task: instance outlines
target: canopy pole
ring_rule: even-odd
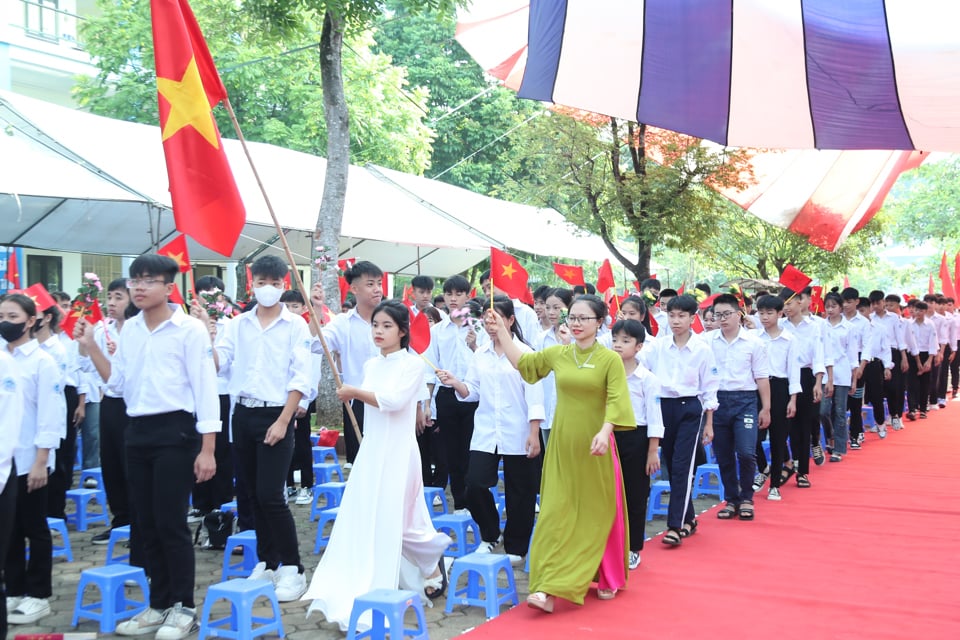
[[[307,292],[302,280],[291,250],[279,222],[247,146],[235,113],[228,97],[224,103],[234,128],[263,197],[291,268],[293,277],[301,292]],[[312,304],[309,295],[305,295],[304,300],[309,312],[311,324],[315,331],[331,369],[337,388],[342,387],[342,382],[335,362],[323,335],[318,315]],[[355,433],[358,442],[362,442],[362,437],[356,417],[349,403],[343,402]]]

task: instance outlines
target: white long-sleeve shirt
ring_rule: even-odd
[[[912,333],[914,338],[916,351],[910,354],[916,356],[923,352],[933,355],[937,354],[939,350],[939,345],[936,328],[925,319],[921,324],[914,320],[909,321],[908,329]]]
[[[38,449],[50,449],[47,465],[48,470],[55,468],[56,452],[63,434],[66,430],[66,415],[62,403],[63,391],[59,372],[53,358],[41,349],[37,341],[33,339],[13,349],[11,356],[17,362],[23,393],[23,412],[21,428],[14,455],[18,476],[27,475],[34,463]]]
[[[663,398],[698,397],[704,410],[714,410],[718,407],[717,394],[720,378],[713,353],[706,340],[691,332],[687,342],[681,349],[676,346],[675,337],[671,334],[654,341],[640,352],[640,363],[648,368],[659,380]]]
[[[470,445],[470,450],[507,455],[526,455],[526,444],[530,431],[530,421],[544,420],[543,394],[541,382],[531,384],[524,381],[505,355],[498,355],[491,342],[477,349],[463,381],[469,392],[468,396],[459,399],[464,402],[480,402],[474,416],[474,430]],[[514,337],[514,343],[525,353],[533,351],[529,346]]]
[[[1,349],[0,354],[0,494],[4,491],[6,484],[9,480],[15,451],[19,440],[24,408],[24,395],[19,366],[12,356],[6,349]]]
[[[645,368],[642,364],[638,364],[635,370],[626,377],[634,413],[638,426],[646,426],[648,438],[662,438],[665,432],[660,404],[661,394],[661,387],[655,375]]]
[[[330,351],[339,353],[342,378],[344,383],[353,386],[360,386],[363,379],[363,367],[367,361],[380,355],[380,350],[373,341],[371,324],[362,318],[354,308],[344,314],[339,314],[328,324],[323,327],[323,335]],[[318,338],[313,342],[312,351],[318,354],[323,354],[322,346]]]

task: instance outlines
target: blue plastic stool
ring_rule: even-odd
[[[713,495],[718,496],[721,501],[724,500],[724,491],[720,475],[718,464],[704,464],[697,467],[693,481],[692,497],[696,498],[702,495]]]
[[[449,579],[449,590],[445,612],[451,614],[454,606],[463,605],[485,607],[487,619],[499,616],[501,604],[515,605],[519,603],[512,567],[506,555],[473,553],[455,560]],[[506,573],[508,586],[504,588],[498,587],[498,575],[502,571]],[[458,579],[463,574],[467,574],[467,585],[463,588],[457,588]]]
[[[468,555],[477,549],[481,540],[479,525],[468,515],[446,514],[433,518],[434,528],[454,537],[454,541],[448,548],[444,555],[459,558]],[[473,542],[468,541],[468,531],[473,533]]]
[[[769,464],[771,458],[770,449],[770,443],[769,439],[762,440],[761,446]],[[763,471],[761,469],[757,471]]]
[[[320,514],[314,550],[314,554],[318,554],[329,544],[330,535],[324,535],[324,529],[328,523],[333,524],[338,514],[339,507],[333,507],[333,508],[321,510]]]
[[[368,637],[372,640],[384,640],[388,632],[391,640],[406,638],[414,640],[429,640],[425,616],[420,597],[416,592],[400,590],[378,589],[357,597],[354,601],[347,633],[346,640],[357,640]],[[413,608],[417,619],[417,628],[409,629],[404,627],[404,616],[407,608]],[[371,611],[372,625],[369,630],[358,633],[357,626],[362,614]]]
[[[312,446],[313,463],[325,463],[328,459],[339,466],[339,461],[337,456],[336,447]]]
[[[707,463],[712,464],[716,464],[717,460],[714,452],[712,443],[704,444],[704,449],[707,461]]]
[[[864,428],[876,426],[873,408],[868,405],[862,407],[861,414]]]
[[[505,524],[506,518],[505,495],[499,493],[496,487],[490,487],[490,491],[493,497],[500,519],[501,528]]]
[[[111,529],[107,550],[106,559],[106,565],[119,564],[125,564],[129,563],[129,553],[123,554],[115,554],[115,548],[118,543],[130,539],[130,525],[125,525]]]
[[[424,496],[427,507],[430,512],[432,517],[449,513],[449,509],[444,488],[432,487],[424,487]],[[435,497],[439,497],[441,501],[441,505],[434,505]]]
[[[230,535],[226,541],[224,553],[221,580],[226,581],[233,577],[247,578],[258,562],[256,531],[251,529]],[[241,559],[234,563],[231,562],[233,548],[238,546],[242,547],[243,553]]]
[[[84,570],[81,574],[76,597],[72,625],[76,628],[81,618],[90,619],[99,621],[100,633],[113,633],[118,622],[131,618],[147,608],[149,600],[149,588],[143,568],[116,564]],[[126,599],[124,583],[129,580],[135,581],[142,590],[143,601]],[[89,585],[96,585],[100,591],[102,600],[95,601],[87,605],[82,605],[85,588]]]
[[[73,558],[72,551],[68,535],[66,523],[63,519],[47,517],[48,528],[52,531],[60,534],[63,541],[62,545],[53,544],[53,557],[65,557],[68,562],[72,562]]]
[[[320,484],[335,481],[334,474],[337,476],[336,481],[344,482],[344,476],[339,463],[314,463],[313,468],[315,479],[315,483]]]
[[[285,637],[279,604],[276,595],[274,585],[269,580],[234,580],[211,585],[208,589],[204,601],[198,640],[202,640],[207,637],[219,637],[237,640],[245,640],[268,634],[277,634],[281,639]],[[214,602],[224,598],[230,602],[230,615],[221,619],[210,620],[211,609]],[[272,607],[273,615],[269,617],[260,617],[252,615],[254,604],[260,597],[267,598]]]
[[[651,484],[647,507],[646,520],[651,521],[655,515],[668,515],[669,497],[664,501],[664,495],[670,492],[670,483],[667,481],[658,481]]]
[[[89,524],[100,522],[107,524],[107,513],[104,498],[104,493],[102,489],[71,489],[66,492],[66,499],[74,501],[76,505],[76,513],[67,513],[67,523],[76,526],[78,531],[86,531]],[[91,502],[95,502],[101,506],[101,513],[89,512]]]
[[[530,540],[528,544],[528,549],[525,560],[524,572],[529,574],[530,570],[530,551],[532,547],[532,541],[534,536],[534,532],[536,527],[536,522],[531,532]]]
[[[233,513],[235,516],[238,512],[238,509],[236,500],[230,502],[224,503],[220,506],[220,512],[226,512]]]
[[[313,498],[311,506],[310,521],[317,519],[323,510],[339,506],[345,489],[345,483],[341,482],[328,482],[315,485],[313,489]],[[320,498],[325,498],[326,501],[324,506],[320,505]]]

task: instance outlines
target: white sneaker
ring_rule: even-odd
[[[198,628],[195,609],[183,607],[179,602],[175,606],[167,610],[163,623],[157,631],[155,638],[158,640],[181,640],[196,631]]]
[[[892,420],[892,426],[893,430],[898,431],[903,428],[902,419],[898,417],[894,417]]]
[[[96,479],[92,477],[89,477],[84,480],[84,489],[98,489],[98,483]]]
[[[295,504],[300,505],[311,505],[313,498],[313,492],[311,488],[306,487],[302,487],[297,493]]]
[[[523,564],[524,560],[523,556],[515,554],[511,554],[507,553],[509,554],[505,554],[509,561],[511,565],[515,566]]]
[[[343,466],[342,468],[345,470],[349,470],[352,469],[353,465],[352,463],[348,462],[346,462]]]
[[[435,495],[434,499],[433,500],[433,506],[441,506],[443,505],[443,501],[439,495]]]
[[[468,515],[468,516],[472,515],[468,508],[462,508],[461,509],[457,509],[454,511],[454,515]]]
[[[275,575],[273,570],[267,569],[265,562],[258,562],[247,579],[252,580],[266,580],[272,582],[275,580]]]
[[[8,615],[14,611],[19,604],[23,601],[24,597],[20,596],[12,596],[6,598],[6,607]]]
[[[304,574],[300,573],[296,566],[281,566],[275,573],[275,589],[278,602],[288,602],[297,600],[306,592],[307,586]]]
[[[479,545],[475,552],[481,554],[488,554],[492,552],[496,545],[496,543],[486,541],[482,541]]]
[[[884,425],[881,425],[879,429],[879,435],[880,439],[885,439],[887,435],[887,431]]]
[[[7,621],[11,624],[31,624],[44,617],[51,614],[51,609],[48,600],[28,596],[23,598],[13,611],[9,612]]]
[[[640,566],[641,562],[641,557],[639,552],[630,551],[629,556],[629,569],[633,570]]]
[[[128,620],[118,623],[115,633],[122,636],[138,636],[156,632],[162,626],[168,612],[147,607],[148,608]]]
[[[771,487],[768,492],[768,500],[777,501],[781,501],[781,495],[778,487]]]

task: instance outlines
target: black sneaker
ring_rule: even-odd
[[[110,537],[111,529],[106,529],[92,537],[91,542],[95,545],[104,545],[108,544]]]
[[[855,440],[850,443],[850,449],[856,450],[860,450],[861,446],[859,442]]]
[[[822,447],[818,444],[812,448],[813,458],[816,465],[821,465],[824,463],[825,459],[824,453]]]
[[[193,509],[187,513],[187,523],[191,524],[195,524],[201,522],[205,518],[206,513],[198,509]]]

